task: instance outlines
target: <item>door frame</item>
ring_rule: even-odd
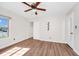
[[[66,22],[65,26],[67,27],[65,27],[66,31],[64,32],[68,32],[64,35],[66,35],[66,41],[68,45],[72,48],[74,48],[74,38],[75,40],[74,35],[74,13],[69,13],[71,14],[67,15],[66,20],[65,24]],[[69,27],[70,27],[70,28],[69,29]]]

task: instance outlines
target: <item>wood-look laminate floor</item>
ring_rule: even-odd
[[[24,52],[21,52],[20,51],[22,48],[28,48],[30,49],[26,51],[27,50],[22,50],[25,51],[24,53],[23,56],[77,56],[77,54],[72,50],[74,49],[70,48],[67,44],[60,43],[50,42],[37,40],[31,39],[27,39],[29,40],[25,40],[16,44],[1,50],[0,49],[0,54],[4,54],[6,52],[6,53],[7,54],[3,56],[7,56],[6,55],[12,56],[12,55],[17,53],[18,51],[19,53],[17,54],[20,54]],[[19,47],[19,49],[15,48],[17,49],[14,50],[18,49],[17,50],[16,52],[14,51],[11,52],[11,51],[8,50],[10,50],[16,47]],[[10,54],[13,52],[14,52],[16,53]],[[8,53],[7,50],[8,51],[9,51]],[[20,49],[20,48],[21,48],[21,49]]]

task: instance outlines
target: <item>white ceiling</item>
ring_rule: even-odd
[[[77,2],[43,2],[37,7],[44,8],[46,9],[45,13],[44,11],[38,11],[38,15],[36,15],[35,16],[34,11],[25,12],[23,11],[29,9],[29,7],[24,4],[20,2],[0,2],[0,6],[11,11],[20,15],[27,18],[33,18],[31,19],[36,18],[40,18],[50,16],[62,16],[66,14],[76,3]],[[31,2],[27,2],[30,4],[31,4]]]

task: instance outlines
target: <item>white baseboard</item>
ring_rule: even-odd
[[[45,41],[52,42],[63,43],[68,43],[66,42],[61,41],[63,42],[59,41],[48,40],[36,39],[35,40]]]
[[[79,51],[74,48],[73,48],[68,44],[73,50],[77,55],[79,55]]]
[[[72,49],[78,54],[79,56],[79,51],[75,50],[77,49]]]
[[[5,48],[12,45],[22,41],[28,39],[32,37],[29,37],[21,40],[14,41],[13,43],[7,44],[1,47],[0,48],[1,49]]]

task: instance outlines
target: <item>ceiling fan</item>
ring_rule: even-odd
[[[46,9],[40,8],[38,8],[38,5],[42,2],[38,2],[31,4],[31,5],[25,2],[21,2],[28,6],[32,8],[29,9],[24,11],[24,12],[28,12],[29,11],[34,10],[46,11]],[[35,11],[35,15],[39,14],[37,12],[37,11]]]

